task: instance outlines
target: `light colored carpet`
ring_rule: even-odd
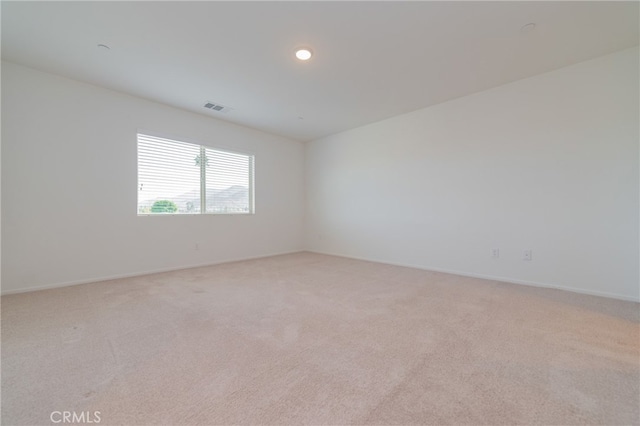
[[[2,424],[49,424],[52,411],[100,412],[101,424],[618,424],[640,424],[640,329],[638,304],[552,290],[527,287],[308,253],[269,258],[2,297]]]

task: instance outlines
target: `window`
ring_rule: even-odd
[[[254,214],[254,196],[253,192],[254,168],[254,157],[250,155],[219,150],[184,142],[142,134],[138,134],[138,215],[175,214]]]

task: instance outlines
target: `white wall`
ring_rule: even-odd
[[[2,289],[5,293],[134,274],[295,251],[302,249],[304,196],[303,179],[304,148],[301,143],[221,121],[9,63],[2,62]],[[141,217],[136,216],[137,190],[136,133],[139,128],[206,144],[254,153],[256,157],[256,215]],[[201,250],[193,249],[198,242]]]
[[[307,216],[306,247],[315,251],[485,277],[497,277],[507,281],[561,287],[583,292],[639,300],[639,163],[638,50],[634,48],[318,140],[306,146]],[[533,261],[522,260],[523,249],[533,249]],[[490,248],[500,248],[500,259],[490,259]]]

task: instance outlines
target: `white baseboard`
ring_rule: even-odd
[[[450,270],[436,267],[415,265],[404,263],[392,262],[381,260],[321,251],[317,250],[308,250],[307,248],[306,252],[335,256],[359,260],[417,269],[445,273],[462,276],[522,285],[537,287],[554,289],[595,296],[605,297],[615,299],[633,302],[640,302],[640,299],[629,296],[613,293],[589,290],[553,284],[522,280],[505,277],[494,276],[454,270]]]
[[[64,282],[4,291],[0,291],[2,296],[7,295],[86,284],[117,279],[127,278],[194,268],[210,266],[241,261],[258,259],[276,256],[303,252],[307,252],[341,257],[417,269],[451,274],[456,275],[502,282],[537,287],[554,289],[633,302],[640,302],[640,299],[620,294],[589,290],[553,284],[522,280],[504,277],[473,273],[464,271],[452,270],[429,266],[423,266],[405,263],[387,261],[376,259],[315,250],[302,249],[298,250],[248,257],[228,259],[218,261],[150,270],[116,275],[98,277],[90,279]]]
[[[104,281],[142,276],[159,273],[176,271],[201,267],[212,266],[227,263],[258,259],[288,254],[298,253],[305,250],[295,250],[293,251],[281,252],[250,257],[236,258],[198,264],[172,267],[143,271],[107,276],[98,277],[85,280],[80,280],[36,286],[4,291],[2,289],[0,296],[23,293],[64,287],[87,284]]]

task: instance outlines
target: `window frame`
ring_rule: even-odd
[[[136,192],[136,213],[138,217],[153,217],[197,216],[205,215],[222,216],[238,216],[255,215],[256,211],[255,204],[255,154],[250,152],[240,151],[226,147],[222,145],[213,146],[207,145],[189,138],[178,137],[141,129],[137,129],[135,136],[136,158],[136,170],[137,188],[140,188],[139,137],[140,135],[152,138],[166,139],[166,140],[198,146],[200,150],[200,155],[208,149],[225,153],[245,156],[249,158],[248,177],[248,203],[249,211],[245,212],[233,212],[229,213],[213,212],[206,211],[206,164],[201,161],[200,170],[200,195],[201,211],[192,213],[139,213],[139,189]],[[203,167],[205,170],[203,174]]]

